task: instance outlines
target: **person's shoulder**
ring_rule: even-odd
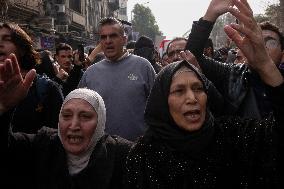
[[[118,156],[125,157],[127,155],[131,148],[134,144],[134,143],[128,140],[116,135],[105,135],[102,139],[102,143],[104,143],[107,149],[111,151],[115,151],[117,155]]]
[[[106,143],[114,145],[118,147],[124,147],[129,148],[134,144],[133,142],[121,137],[117,135],[105,135],[105,139]]]
[[[260,129],[259,125],[264,125],[266,121],[264,120],[257,119],[251,118],[245,118],[238,116],[222,116],[215,119],[215,129],[216,129],[222,132],[226,133],[230,136],[238,135],[238,133],[246,133],[255,132],[259,129]],[[271,120],[273,119],[269,117],[267,119]]]
[[[163,143],[159,140],[154,139],[150,137],[141,137],[131,148],[129,152],[129,157],[149,157],[154,155],[155,154],[163,154],[168,153]]]
[[[42,97],[42,99],[50,94],[59,94],[57,95],[63,98],[63,95],[61,89],[60,84],[59,84],[55,81],[49,78],[48,76],[44,75],[37,75],[36,79],[35,80],[35,84],[37,92],[37,93],[41,99]]]
[[[58,131],[57,129],[43,126],[42,128],[37,131],[37,134],[40,135],[44,135],[48,136],[53,137],[57,136],[58,132]]]
[[[128,58],[132,58],[131,59],[136,61],[137,62],[141,62],[150,63],[148,60],[142,57],[132,54],[128,56],[130,57]]]
[[[129,55],[131,63],[135,63],[136,65],[135,64],[136,68],[138,65],[141,69],[143,67],[147,69],[148,71],[149,69],[152,70],[154,72],[155,72],[153,67],[150,62],[146,59],[142,57],[135,55],[131,54],[130,57]]]
[[[52,142],[52,141],[56,141],[58,137],[58,131],[57,129],[43,126],[42,128],[37,131],[35,139],[36,143],[41,144],[42,146],[42,144],[46,145]]]
[[[46,75],[45,74],[41,74],[40,76],[38,73],[36,79],[35,77],[36,83],[36,85],[43,86],[47,86],[51,87],[49,86],[59,87],[59,84],[55,81],[51,79]]]
[[[93,64],[86,69],[84,73],[94,72],[95,71],[104,67],[106,63],[106,60],[104,59],[100,61],[94,64]]]

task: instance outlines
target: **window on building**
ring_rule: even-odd
[[[77,12],[81,13],[81,0],[69,0],[69,8]]]
[[[120,8],[119,13],[122,15],[127,15],[127,9],[125,8]]]

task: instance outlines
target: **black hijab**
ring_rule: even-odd
[[[182,129],[176,124],[171,115],[169,111],[168,100],[172,78],[176,72],[182,67],[186,66],[195,73],[201,82],[203,83],[206,95],[212,84],[206,77],[197,70],[197,68],[185,61],[181,61],[170,64],[161,70],[161,71],[157,76],[154,84],[150,94],[147,101],[144,118],[147,125],[148,125],[148,129],[144,136],[144,139],[151,138],[157,139],[162,141],[169,149],[173,150],[182,151],[187,153],[198,152],[204,148],[210,141],[212,137],[214,132],[213,125],[214,119],[208,108],[208,104],[210,100],[208,95],[207,100],[207,109],[205,121],[202,126],[198,131],[193,132],[189,132]]]

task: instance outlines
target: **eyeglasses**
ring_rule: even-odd
[[[266,48],[271,49],[277,48],[278,47],[280,43],[275,39],[271,37],[266,38],[263,40],[265,40],[265,44]]]
[[[177,53],[177,55],[180,54],[181,51],[184,51],[182,50],[177,50],[179,49],[175,50],[170,52],[168,52],[168,56],[169,58],[174,57]]]

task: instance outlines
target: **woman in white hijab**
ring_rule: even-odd
[[[106,116],[106,112],[104,103],[100,95],[93,90],[85,89],[78,89],[71,91],[63,102],[59,116],[58,130],[45,127],[40,130],[37,134],[13,133],[9,121],[12,115],[9,109],[19,102],[26,93],[32,81],[34,74],[33,69],[24,79],[19,75],[17,61],[14,55],[11,55],[4,65],[0,65],[0,118],[2,129],[6,127],[9,132],[8,145],[8,155],[9,177],[16,181],[10,183],[11,188],[21,187],[36,188],[121,188],[123,179],[124,161],[132,143],[126,140],[116,136],[110,136],[104,133]]]

